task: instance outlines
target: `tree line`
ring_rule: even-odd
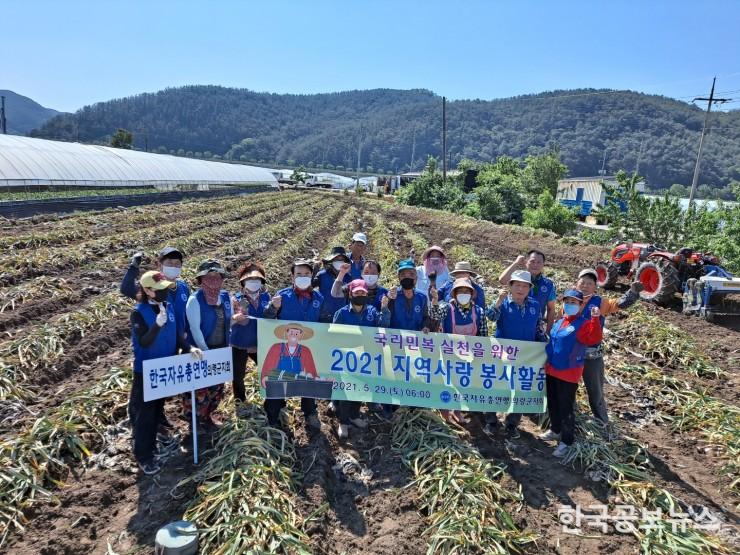
[[[133,132],[133,147],[178,155],[278,165],[302,165],[315,168],[355,170],[358,166],[367,172],[386,173],[422,169],[430,155],[441,159],[441,98],[429,91],[381,89],[310,95],[280,95],[214,86],[186,86],[89,105],[73,114],[61,114],[31,132],[31,136],[107,144],[118,127]],[[630,92],[581,89],[546,93],[496,100],[461,100],[448,102],[448,161],[451,168],[466,159],[492,163],[502,156],[520,159],[557,149],[571,176],[597,175],[602,166],[609,174],[621,169],[640,172],[651,187],[664,189],[676,184],[684,186],[691,180],[703,117],[701,108],[665,97]],[[725,187],[733,180],[740,181],[740,111],[712,113],[712,129],[706,147],[700,183],[715,188]]]

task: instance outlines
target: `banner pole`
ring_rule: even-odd
[[[198,465],[198,454],[197,425],[197,421],[195,395],[195,389],[191,389],[191,403],[192,425],[193,451],[193,459],[194,465]]]

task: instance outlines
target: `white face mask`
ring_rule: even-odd
[[[255,292],[260,290],[262,285],[262,284],[260,280],[246,280],[244,283],[244,287],[246,291],[254,293]]]
[[[333,267],[337,272],[340,271],[344,263],[343,261],[334,261],[332,264]]]
[[[173,266],[162,266],[162,272],[168,280],[174,280],[178,278],[181,274],[181,268]]]
[[[312,280],[311,277],[305,276],[295,277],[295,286],[299,289],[303,290],[308,289],[311,285]]]
[[[376,285],[378,281],[379,276],[378,275],[370,274],[364,274],[363,273],[362,278],[366,283],[368,286],[372,287]]]
[[[462,305],[466,305],[470,303],[472,296],[471,294],[463,294],[461,293],[456,296],[458,303]]]

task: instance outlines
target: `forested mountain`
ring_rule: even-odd
[[[134,131],[135,147],[174,153],[231,158],[279,165],[292,162],[314,166],[356,168],[360,140],[360,166],[371,171],[401,171],[421,168],[428,155],[441,155],[441,98],[429,91],[381,89],[310,95],[280,95],[214,86],[186,86],[104,102],[82,108],[77,113],[59,115],[32,132],[31,136],[88,142],[105,142],[118,127]],[[691,181],[703,116],[701,108],[669,98],[626,91],[583,89],[551,92],[496,100],[461,100],[448,102],[448,150],[452,167],[463,157],[487,162],[503,154],[519,158],[557,145],[571,176],[596,175],[606,154],[606,170],[611,174],[622,168],[633,172],[640,156],[639,170],[653,187]],[[733,179],[740,180],[740,111],[712,113],[713,129],[706,146],[701,182],[721,186]]]
[[[44,107],[31,99],[9,90],[0,90],[0,96],[5,96],[6,110],[7,131],[9,134],[24,135],[33,129],[40,126],[49,119],[61,112]]]

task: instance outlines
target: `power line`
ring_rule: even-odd
[[[705,137],[707,132],[709,117],[713,103],[723,103],[728,102],[732,99],[718,98],[714,97],[715,92],[716,76],[713,80],[713,82],[709,98],[695,98],[694,101],[704,101],[708,102],[703,125],[695,167],[693,176],[691,189],[689,198],[688,207],[690,208],[693,202],[698,182],[700,167],[704,144]]]

